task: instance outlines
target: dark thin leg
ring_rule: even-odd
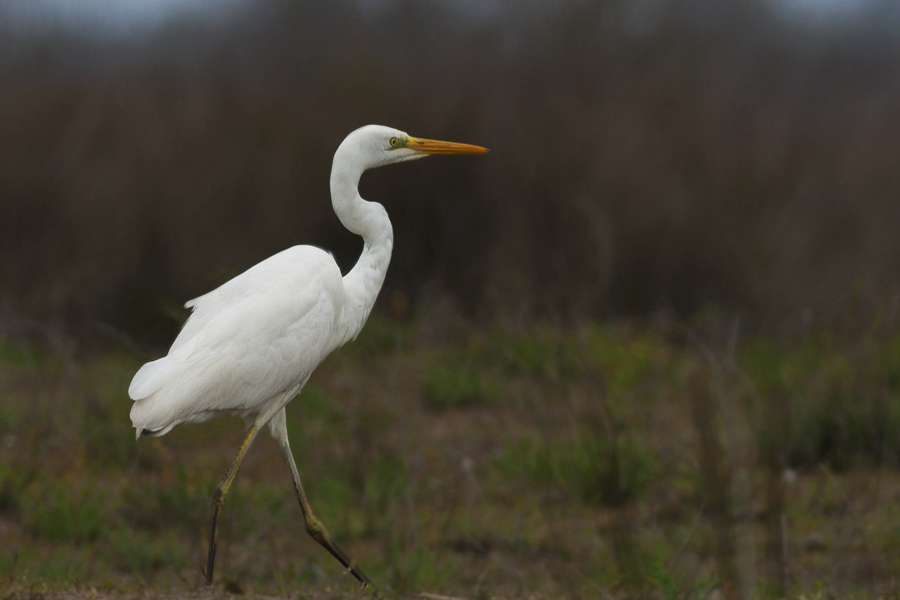
[[[208,557],[205,575],[207,588],[211,586],[213,575],[217,542],[217,523],[219,511],[224,502],[225,497],[250,446],[258,433],[259,429],[254,425],[249,431],[240,448],[238,453],[220,484],[215,491],[212,500],[211,506],[212,516]]]
[[[374,589],[374,585],[355,563],[331,539],[324,525],[315,515],[305,494],[295,462],[289,445],[286,426],[284,408],[272,418],[272,433],[281,446],[286,461],[290,468],[296,493],[299,501],[304,518],[306,530],[310,536],[334,557],[362,584],[363,588]]]

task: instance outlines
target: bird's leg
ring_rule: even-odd
[[[290,468],[295,489],[304,518],[306,530],[310,536],[333,556],[366,588],[374,590],[374,585],[371,581],[362,571],[357,564],[348,557],[339,546],[332,541],[324,525],[315,515],[304,491],[300,477],[289,445],[284,412],[283,410],[273,418],[273,434],[281,446],[286,461]]]
[[[205,574],[206,580],[206,587],[210,587],[212,582],[217,542],[217,523],[219,511],[224,502],[225,497],[248,450],[259,431],[258,427],[254,425],[250,429],[240,448],[238,453],[220,484],[214,492],[211,505],[212,516],[208,557]]]
[[[289,445],[284,442],[282,449],[291,471],[294,485],[304,518],[306,530],[311,537],[331,554],[366,588],[375,588],[372,583],[355,562],[351,560],[337,544],[332,541],[324,525],[315,515],[303,489],[301,481]]]

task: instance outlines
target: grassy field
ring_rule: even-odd
[[[518,331],[479,331],[461,323],[404,322],[374,317],[358,340],[327,360],[288,410],[290,439],[311,503],[336,539],[389,597],[424,593],[470,598],[655,597],[879,597],[900,592],[900,338],[875,328],[853,339],[812,332],[788,342],[762,338],[743,341],[736,327],[619,322],[586,325],[575,330],[541,325]],[[230,417],[179,428],[163,438],[134,440],[126,388],[135,370],[150,356],[126,347],[88,353],[53,331],[10,329],[0,340],[0,598],[59,593],[195,594],[202,588],[210,496],[240,444],[244,424]],[[249,454],[221,513],[216,589],[220,593],[330,598],[356,595],[354,581],[306,535],[288,473],[275,442],[263,435]]]

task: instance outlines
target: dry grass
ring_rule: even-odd
[[[100,320],[145,338],[169,339],[173,324],[165,318],[174,298],[191,298],[292,243],[312,243],[332,250],[346,269],[359,254],[359,241],[342,230],[328,203],[327,173],[333,151],[347,132],[369,121],[391,124],[417,134],[486,144],[493,152],[482,160],[435,160],[374,172],[363,180],[363,193],[386,204],[396,225],[396,253],[386,285],[418,310],[446,294],[469,316],[528,323],[534,318],[643,314],[664,306],[686,316],[711,305],[732,307],[772,330],[804,313],[819,327],[861,306],[897,321],[898,212],[897,67],[900,56],[895,37],[879,27],[890,15],[841,34],[787,27],[755,0],[707,3],[711,21],[699,25],[689,16],[705,2],[669,1],[652,29],[636,34],[624,2],[497,3],[497,14],[475,21],[439,2],[399,2],[368,13],[352,1],[264,2],[233,26],[209,31],[200,23],[183,23],[122,48],[64,36],[0,36],[0,196],[0,315],[81,323]]]
[[[656,328],[596,325],[573,334],[545,326],[518,334],[455,333],[462,343],[434,343],[421,326],[375,319],[368,335],[327,361],[289,411],[291,440],[311,501],[335,537],[390,597],[424,592],[465,597],[704,597],[715,589],[744,596],[784,584],[790,596],[829,594],[876,597],[896,591],[894,568],[900,547],[895,508],[900,497],[900,476],[893,450],[873,456],[865,445],[827,448],[811,462],[791,464],[781,473],[783,540],[782,580],[771,570],[770,458],[757,459],[755,438],[764,449],[767,407],[748,396],[747,381],[762,382],[767,374],[753,369],[740,344],[731,364],[724,357],[713,363]],[[210,493],[236,451],[242,424],[228,418],[181,428],[160,439],[133,441],[124,389],[140,358],[124,352],[65,356],[15,336],[4,341],[0,381],[0,570],[6,598],[30,595],[199,593]],[[277,446],[262,438],[248,457],[222,513],[216,592],[308,597],[353,596],[354,584],[306,535]],[[429,370],[448,356],[470,356],[469,369],[500,382],[497,396],[458,405],[435,405],[433,395],[458,393],[445,375],[442,390],[429,383]],[[870,363],[890,354],[891,344],[868,342],[866,351],[819,349],[799,374],[782,355],[772,366],[807,387],[835,357]],[[871,374],[867,380],[853,379],[851,390],[871,389],[894,398],[894,383]],[[709,396],[703,401],[689,374],[709,382]],[[699,430],[692,425],[691,410],[712,416]],[[849,460],[829,467],[830,458],[841,451]],[[711,483],[710,464],[728,486]],[[740,380],[729,375],[728,364],[745,370]],[[703,403],[729,403],[718,415]],[[797,390],[787,386],[780,391],[796,400]]]

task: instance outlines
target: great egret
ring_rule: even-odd
[[[219,511],[247,452],[260,430],[266,426],[280,445],[291,472],[307,532],[366,587],[373,585],[360,569],[332,540],[306,498],[288,441],[284,406],[301,390],[316,367],[328,354],[356,337],[366,321],[385,278],[392,252],[393,230],[383,205],[363,200],[358,192],[358,182],[364,170],[436,154],[464,154],[488,152],[483,147],[416,138],[389,127],[368,125],[349,134],[335,152],[330,181],[333,208],[344,227],[364,238],[364,249],[354,268],[344,277],[329,252],[310,246],[295,246],[270,257],[212,291],[185,304],[193,311],[165,357],[145,364],[136,373],[127,392],[135,402],[129,414],[138,435],[161,436],[183,423],[202,422],[220,413],[237,414],[252,424],[234,460],[214,494],[208,558],[205,574],[207,586],[211,586],[217,542],[216,531]]]

